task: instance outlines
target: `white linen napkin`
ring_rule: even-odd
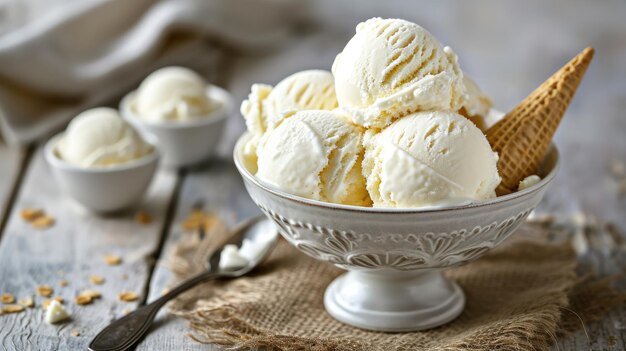
[[[276,45],[288,37],[292,26],[304,20],[307,4],[296,0],[91,0],[87,1],[71,1],[59,8],[42,15],[23,26],[0,36],[0,130],[8,144],[25,144],[46,136],[59,129],[81,110],[107,102],[133,88],[144,77],[156,68],[170,64],[182,64],[201,70],[214,64],[216,47],[210,43],[216,39],[236,48],[261,49]]]

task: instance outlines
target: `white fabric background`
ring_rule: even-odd
[[[5,32],[0,38],[0,128],[6,141],[12,144],[24,144],[45,136],[63,125],[80,110],[106,102],[130,89],[150,71],[168,64],[182,64],[200,70],[210,67],[216,51],[209,39],[224,41],[235,47],[247,49],[265,49],[277,45],[287,37],[293,24],[302,21],[302,14],[306,12],[306,2],[285,0],[117,0],[62,1],[56,0],[44,5],[39,1],[32,2],[33,7],[28,7],[26,2],[5,1],[0,7],[3,24],[0,29]],[[171,39],[175,32],[176,40]]]

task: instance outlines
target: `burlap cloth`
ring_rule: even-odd
[[[192,330],[190,336],[199,342],[214,343],[236,348],[250,348],[263,347],[281,350],[536,350],[547,349],[561,333],[581,327],[583,321],[590,321],[624,300],[624,296],[609,290],[607,280],[583,285],[575,270],[577,264],[575,254],[568,243],[555,245],[545,244],[541,227],[525,224],[511,239],[478,260],[463,267],[447,270],[444,274],[460,283],[468,300],[461,316],[450,324],[426,331],[406,333],[386,333],[366,331],[340,323],[327,314],[323,305],[323,293],[330,282],[343,271],[305,256],[282,239],[266,263],[251,275],[230,281],[209,282],[185,294],[170,304],[170,311],[187,319]],[[180,279],[201,271],[208,251],[229,233],[221,221],[215,221],[203,240],[196,234],[187,234],[173,250],[170,265]]]

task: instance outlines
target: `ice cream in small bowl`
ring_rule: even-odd
[[[466,300],[461,286],[441,275],[442,270],[474,261],[509,237],[539,203],[557,172],[559,157],[551,139],[593,55],[593,49],[583,51],[511,111],[494,121],[490,100],[462,73],[453,50],[442,46],[431,34],[416,24],[402,20],[374,18],[358,25],[356,34],[337,57],[330,72],[320,70],[300,72],[284,79],[274,87],[256,84],[241,109],[249,130],[237,141],[233,157],[252,201],[278,226],[283,237],[303,253],[349,271],[329,284],[323,300],[328,313],[340,321],[364,329],[394,332],[421,330],[443,325],[461,314]]]
[[[230,93],[214,85],[208,83],[194,71],[183,67],[164,67],[150,74],[140,85],[138,89],[126,95],[121,102],[120,111],[127,120],[143,133],[155,136],[163,155],[162,164],[175,168],[190,166],[205,161],[212,156],[224,130],[228,116],[232,113],[233,103]]]
[[[130,207],[140,201],[152,179],[158,164],[159,154],[155,143],[144,139],[132,126],[122,119],[117,110],[110,108],[95,108],[83,112],[72,120],[65,131],[51,138],[45,146],[45,157],[55,179],[64,193],[91,211],[102,213],[116,212]]]

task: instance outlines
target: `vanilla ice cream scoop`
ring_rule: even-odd
[[[60,158],[71,164],[82,167],[110,166],[125,163],[137,159],[154,151],[152,146],[144,141],[128,123],[124,121],[116,110],[109,108],[95,108],[83,112],[74,118],[69,125],[57,148]]]
[[[365,156],[363,166],[363,172],[367,180],[367,188],[376,207],[412,208],[416,207],[458,204],[477,199],[488,199],[496,196],[495,189],[501,180],[496,167],[498,156],[492,150],[485,136],[474,124],[464,117],[453,112],[420,112],[404,117],[377,134],[369,130],[365,136]]]
[[[361,164],[363,155],[362,140],[362,130],[353,125],[337,112],[320,110],[309,110],[298,112],[286,119],[278,126],[264,136],[258,147],[258,171],[255,175],[266,183],[289,193],[316,200],[345,204],[366,206],[371,204],[365,185],[361,170]]]
[[[291,75],[285,78],[274,87],[263,84],[253,84],[248,99],[243,101],[241,107],[241,112],[245,119],[248,131],[253,135],[252,139],[247,144],[244,153],[249,157],[256,158],[256,146],[265,132],[278,126],[286,115],[300,110],[332,110],[338,106],[334,87],[334,78],[330,72],[322,70],[306,70]]]
[[[404,20],[373,18],[358,25],[354,36],[335,60],[332,69],[339,106],[352,116],[354,122],[365,127],[383,128],[399,118],[413,112],[429,110],[457,111],[463,106],[466,96],[462,72],[458,64],[456,54],[448,47],[443,47],[428,31],[416,24]]]
[[[299,72],[287,77],[277,84],[269,95],[265,103],[265,109],[267,112],[267,126],[271,129],[277,126],[282,120],[283,114],[303,110],[331,110],[337,108],[338,105],[335,92],[333,75],[330,72],[322,70],[307,70]]]
[[[192,70],[182,67],[173,66],[160,69],[149,75],[140,85],[137,91],[135,105],[137,115],[146,120],[155,122],[191,120],[210,116],[211,112],[217,108],[216,103],[207,94],[207,84],[203,78]]]

